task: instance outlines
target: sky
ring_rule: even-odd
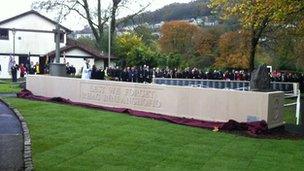
[[[37,1],[35,0],[1,0],[3,1],[0,7],[0,21],[9,18],[27,11],[31,10],[31,6],[34,1]],[[178,3],[184,3],[192,1],[190,0],[141,0],[141,2],[145,2],[141,5],[148,4],[146,3],[151,2],[150,6],[145,10],[147,11],[153,11],[157,9],[161,8],[166,5],[177,2]],[[66,19],[68,20],[63,21],[61,24],[73,30],[78,30],[82,28],[86,23],[85,21],[79,19],[78,16],[74,16],[77,14],[72,14]],[[139,3],[133,3],[127,8],[122,9],[119,13],[119,17],[122,17],[132,13],[137,12],[141,7],[137,4]],[[42,14],[51,19],[55,19],[56,16],[52,13],[41,12],[41,15]],[[105,2],[108,4],[111,2]],[[110,0],[106,0],[104,1],[108,1]],[[93,1],[95,0],[90,0]]]

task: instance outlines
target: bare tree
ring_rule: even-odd
[[[111,43],[113,44],[114,37],[117,24],[116,19],[119,8],[127,8],[128,3],[130,3],[135,0],[111,0],[112,2],[110,5],[109,2],[98,0],[94,0],[95,4],[89,0],[49,0],[45,1],[37,0],[31,5],[34,9],[50,11],[57,11],[59,16],[63,18],[70,14],[72,12],[74,12],[87,21],[90,28],[96,41],[96,46],[100,49],[102,49],[102,44],[104,33],[105,28],[108,26],[107,23],[111,18]],[[145,6],[141,6],[141,9],[124,19],[130,19],[130,17],[133,17],[144,11],[149,5],[149,3]]]

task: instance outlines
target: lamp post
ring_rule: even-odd
[[[108,28],[109,26],[108,31],[108,67],[110,67],[111,58],[110,60],[111,54],[111,19],[109,19],[109,24]]]
[[[15,39],[16,31],[14,27],[12,31],[13,35],[13,57],[15,60]]]

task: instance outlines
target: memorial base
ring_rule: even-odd
[[[50,75],[52,76],[56,76],[65,77],[66,75],[66,65],[64,64],[57,63],[54,63],[50,64]]]
[[[26,83],[27,89],[35,95],[50,98],[59,97],[70,100],[77,103],[82,103],[106,107],[153,113],[178,118],[184,118],[212,122],[227,122],[231,120],[242,123],[246,123],[266,121],[269,129],[277,127],[284,124],[283,116],[284,92],[261,92],[239,91],[191,87],[169,86],[150,84],[145,84],[122,82],[94,80],[87,80],[71,78],[58,77],[38,75],[28,75]]]

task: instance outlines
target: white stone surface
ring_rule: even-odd
[[[118,82],[94,80],[85,80],[70,78],[56,77],[37,75],[27,76],[27,88],[36,95],[51,97],[60,97],[69,99],[75,102],[81,102],[104,106],[120,108],[126,108],[141,111],[151,112],[161,114],[172,116],[198,119],[208,121],[219,121],[226,122],[231,119],[241,122],[258,121],[264,120],[268,123],[269,129],[283,124],[283,92],[251,92],[201,88],[172,86]]]

